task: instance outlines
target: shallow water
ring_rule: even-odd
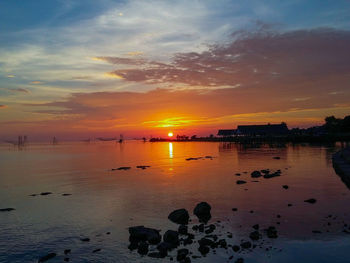
[[[170,262],[169,258],[158,260],[139,256],[137,252],[128,250],[128,227],[138,225],[161,229],[163,234],[168,228],[176,230],[177,226],[166,218],[173,209],[186,208],[191,212],[197,202],[206,201],[212,206],[212,222],[222,221],[217,231],[231,244],[239,244],[241,239],[248,240],[252,225],[259,223],[262,228],[274,225],[278,230],[278,239],[266,239],[264,245],[251,251],[238,254],[229,249],[217,249],[215,254],[211,253],[204,258],[197,259],[192,262],[228,262],[228,258],[233,255],[233,261],[241,256],[248,262],[350,262],[350,235],[344,232],[344,224],[350,224],[350,199],[349,190],[332,168],[331,156],[341,145],[322,146],[290,145],[275,147],[243,147],[239,145],[207,142],[169,142],[147,143],[127,140],[123,145],[112,142],[84,143],[63,143],[58,145],[32,144],[20,150],[6,145],[0,145],[0,208],[13,207],[16,211],[0,212],[0,262],[37,262],[39,257],[51,252],[57,253],[57,257],[48,262],[63,262],[63,249],[71,249],[70,262]],[[256,183],[250,176],[252,170],[268,169],[274,171],[281,168],[283,176],[269,179],[258,178]],[[185,160],[190,157],[198,157],[211,155],[214,159]],[[130,170],[110,171],[121,166],[131,166]],[[46,196],[28,196],[48,191],[54,193]],[[309,204],[302,201],[311,198],[317,199],[316,204]],[[137,169],[136,165],[151,165],[147,170]],[[233,239],[226,238],[226,231],[233,232]],[[246,180],[247,184],[237,185],[235,180]],[[79,241],[83,237],[90,237],[90,242]],[[193,215],[190,226],[198,222]],[[199,255],[194,243],[193,249],[194,255]],[[101,248],[101,252],[91,253],[95,248]],[[288,185],[290,189],[284,190],[281,185]],[[312,233],[314,229],[323,233]],[[65,192],[71,196],[61,196]],[[279,155],[280,160],[272,159]],[[239,211],[233,212],[234,206]],[[326,218],[330,213],[333,218]],[[265,250],[271,245],[273,249]]]

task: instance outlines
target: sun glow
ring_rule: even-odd
[[[168,135],[168,137],[173,137],[173,132],[169,132]]]

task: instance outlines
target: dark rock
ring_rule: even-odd
[[[240,250],[240,246],[236,245],[234,245],[233,244],[232,249],[234,252],[238,252]]]
[[[38,263],[45,262],[55,257],[56,257],[57,254],[55,253],[50,253],[42,257],[38,260]]]
[[[263,175],[259,172],[261,171],[254,171],[251,173],[251,177],[254,178],[258,178],[262,176]]]
[[[30,194],[32,195],[28,195],[34,197],[38,195],[36,194]]]
[[[238,185],[244,184],[247,182],[243,180],[237,180],[236,183]]]
[[[209,234],[213,232],[216,228],[216,226],[212,224],[210,225],[209,225],[205,231],[206,234]]]
[[[238,209],[236,208],[232,208],[232,211],[238,211]]]
[[[273,173],[269,174],[271,173],[267,174],[266,173],[263,177],[266,179],[269,179],[275,177],[281,176],[282,175],[278,172]]]
[[[214,241],[207,238],[203,238],[198,241],[198,242],[200,246],[212,246],[214,243]]]
[[[89,242],[90,240],[90,238],[81,238],[80,240],[84,242]]]
[[[161,235],[160,235],[158,230],[150,228],[147,228],[143,226],[137,226],[133,227],[130,227],[129,230],[130,237],[129,238],[130,242],[147,241],[151,244],[158,244],[161,240]]]
[[[193,211],[193,212],[198,218],[200,222],[202,222],[206,223],[211,219],[211,215],[210,210],[211,212],[211,206],[206,202],[202,202],[198,204],[197,204]]]
[[[64,252],[65,256],[66,255],[71,252],[71,249],[65,249]]]
[[[184,259],[179,262],[181,263],[191,263],[191,259],[188,257],[184,258]]]
[[[239,258],[234,262],[237,263],[244,263],[244,259],[243,258]]]
[[[318,201],[316,199],[312,198],[308,199],[303,201],[311,204],[314,204]]]
[[[189,214],[187,210],[185,209],[178,209],[176,210],[175,210],[169,214],[168,219],[173,222],[179,224],[188,224],[189,216]]]
[[[237,176],[238,176],[242,175],[239,173],[234,174]]]
[[[128,247],[129,250],[134,250],[138,248],[138,242],[136,241],[134,241],[130,243]]]
[[[130,167],[120,167],[118,168],[112,168],[112,171],[119,170],[129,170],[132,168]]]
[[[281,158],[278,156],[274,157],[272,158],[278,160]]]
[[[253,240],[259,240],[260,236],[260,233],[258,231],[254,231],[250,233],[249,237]]]
[[[290,187],[288,185],[284,185],[282,186],[284,189],[288,189]]]
[[[163,256],[161,256],[163,255],[159,252],[152,252],[148,254],[149,257],[154,258],[163,258],[167,255]]]
[[[252,246],[251,242],[247,241],[246,242],[242,242],[240,246],[241,246],[242,249],[248,249],[252,247]]]
[[[203,255],[204,255],[208,254],[210,250],[208,246],[204,246],[200,245],[198,249],[199,252]]]
[[[94,250],[93,249],[92,253],[96,253],[102,250],[99,248]]]
[[[14,208],[2,208],[1,210],[0,208],[0,212],[9,212],[15,210]]]
[[[177,247],[179,244],[179,235],[177,231],[169,230],[168,231],[167,230],[163,236],[163,241],[170,244],[173,248]]]
[[[162,258],[163,257],[167,256],[169,250],[173,249],[173,247],[170,243],[164,242],[160,243],[157,247],[157,251],[158,250]]]
[[[43,192],[39,194],[43,196],[52,194],[52,192]]]
[[[225,248],[226,250],[227,246],[227,243],[225,239],[220,239],[218,242],[218,246],[222,248]]]
[[[65,262],[69,262],[70,259],[68,258],[64,258],[64,259]]]
[[[177,261],[180,261],[185,260],[185,259],[189,253],[189,250],[185,248],[181,249],[180,248],[177,252]]]
[[[312,233],[314,233],[318,234],[323,233],[321,231],[317,230],[313,230]]]
[[[198,231],[200,232],[204,232],[204,224],[200,224],[198,227]]]
[[[178,233],[182,235],[186,235],[188,233],[188,229],[187,225],[180,225],[178,229]]]
[[[143,170],[152,166],[144,165],[138,165],[140,166],[136,166],[136,168],[143,169]]]
[[[287,206],[290,207],[293,205],[289,203]]]
[[[251,227],[255,229],[255,230],[259,230],[259,224],[256,224]]]
[[[148,243],[144,242],[146,241],[141,241],[138,246],[138,250],[137,252],[142,255],[146,255],[147,254],[149,249],[147,248],[149,247]]]
[[[61,195],[64,196],[69,196],[73,194],[65,193]]]
[[[267,174],[270,172],[268,169],[263,169],[265,170],[261,170],[262,173]]]
[[[273,226],[271,226],[267,229],[266,230],[267,236],[270,238],[276,238],[278,237],[276,228]]]

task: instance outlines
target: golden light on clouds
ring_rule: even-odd
[[[42,82],[40,81],[31,81],[30,84],[36,84],[34,85],[38,84],[42,84]]]
[[[105,75],[103,76],[105,76],[109,78],[124,79],[124,77],[120,75],[113,73],[107,72],[103,74]]]
[[[125,53],[129,56],[139,56],[145,54],[143,52],[139,51],[132,51],[127,53]]]
[[[16,76],[14,75],[10,74],[6,76],[9,78],[14,78]]]

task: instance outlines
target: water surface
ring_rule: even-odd
[[[285,145],[277,147],[261,146],[244,147],[239,145],[207,142],[172,142],[146,143],[135,141],[127,141],[121,145],[111,142],[85,143],[63,143],[56,145],[32,144],[20,150],[6,145],[0,145],[0,208],[13,207],[16,211],[0,213],[0,262],[37,262],[38,258],[50,252],[55,252],[58,256],[48,262],[62,262],[64,249],[71,249],[70,262],[170,262],[168,258],[159,260],[142,257],[128,250],[128,226],[141,225],[161,229],[163,234],[168,228],[176,230],[177,226],[166,218],[173,209],[187,208],[191,213],[196,203],[205,201],[212,205],[212,222],[221,221],[222,228],[218,230],[227,240],[229,244],[239,244],[241,239],[247,240],[253,225],[258,223],[262,228],[274,225],[278,228],[279,237],[273,240],[267,239],[264,246],[247,253],[236,254],[230,250],[220,249],[204,258],[192,260],[196,262],[227,262],[230,256],[234,255],[232,262],[240,256],[247,262],[349,262],[350,236],[343,231],[350,222],[350,199],[349,190],[332,168],[331,156],[340,146]],[[261,169],[282,170],[282,176],[270,179],[251,179],[250,172]],[[185,161],[187,157],[211,156],[215,158]],[[121,166],[131,166],[130,170],[110,171]],[[309,204],[302,201],[309,198],[317,199],[316,204]],[[151,165],[149,169],[137,169],[136,165]],[[53,192],[46,196],[29,196],[43,192]],[[226,231],[233,232],[233,238],[226,238]],[[248,181],[243,185],[236,185],[237,180]],[[90,237],[90,242],[79,241],[83,237]],[[193,215],[190,226],[198,222]],[[96,248],[102,248],[99,253],[91,253]],[[194,244],[193,253],[199,255]],[[289,189],[283,189],[281,185],[288,185]],[[279,161],[272,158],[279,155]],[[239,208],[235,213],[231,208]],[[323,233],[313,233],[314,229]],[[273,249],[265,250],[271,245]]]

